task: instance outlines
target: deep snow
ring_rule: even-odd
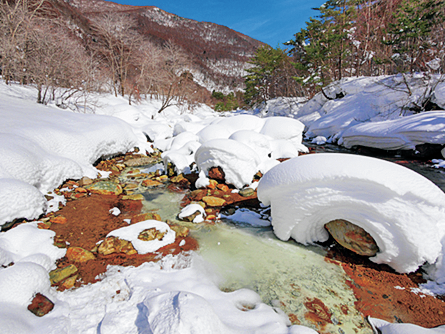
[[[97,171],[92,165],[98,158],[131,150],[136,146],[143,151],[152,152],[151,145],[162,150],[164,162],[174,162],[178,171],[186,172],[195,167],[200,173],[199,184],[206,184],[208,170],[214,163],[223,166],[229,182],[238,188],[249,185],[257,170],[266,173],[258,191],[265,203],[272,202],[272,222],[278,236],[284,239],[292,236],[304,244],[327,237],[320,227],[324,216],[318,214],[317,205],[343,204],[335,212],[369,230],[383,251],[373,260],[388,263],[401,272],[414,270],[424,261],[435,262],[427,268],[430,281],[425,287],[443,293],[445,284],[443,208],[443,193],[413,172],[403,171],[391,164],[355,158],[342,163],[325,157],[297,157],[299,152],[308,150],[302,145],[302,131],[306,126],[307,136],[323,143],[326,139],[349,145],[362,139],[364,133],[372,131],[374,141],[385,145],[401,138],[403,147],[411,147],[419,142],[434,142],[442,144],[441,127],[442,112],[400,117],[400,108],[411,102],[403,93],[388,89],[382,84],[400,79],[389,77],[348,79],[327,91],[334,96],[339,91],[346,93],[346,97],[329,101],[318,95],[308,103],[273,101],[263,110],[218,114],[203,105],[191,113],[172,107],[157,115],[158,100],[129,106],[126,99],[107,96],[97,96],[99,106],[95,115],[77,114],[50,106],[35,105],[35,92],[32,87],[0,84],[0,225],[17,218],[35,218],[45,211],[47,204],[43,195],[69,178],[96,177]],[[171,328],[183,333],[198,331],[249,333],[308,333],[314,331],[300,326],[290,327],[286,316],[261,302],[255,292],[243,290],[228,294],[217,290],[217,281],[198,255],[169,257],[159,264],[148,263],[138,268],[110,267],[100,283],[61,293],[49,287],[48,272],[65,253],[52,245],[52,232],[39,230],[34,222],[0,234],[0,265],[16,264],[6,268],[0,267],[0,328],[7,333],[46,333],[53,332],[112,333],[161,332]],[[37,318],[25,308],[36,292],[43,292],[55,302],[56,308],[43,318]],[[299,205],[306,204],[306,218],[312,214],[318,221],[312,225],[299,222],[298,212],[293,212],[297,200]],[[262,219],[237,212],[240,223],[263,224]],[[439,84],[434,102],[445,107],[445,88]],[[291,165],[309,160],[318,160],[312,165],[296,171]],[[273,204],[287,195],[291,199],[288,206]],[[352,208],[352,202],[367,210],[367,217]],[[197,320],[198,311],[203,308],[213,310]],[[303,184],[305,197],[291,187]],[[277,158],[296,158],[279,166]],[[245,313],[239,309],[246,304],[254,307]],[[297,225],[302,230],[299,237],[292,231]],[[419,119],[427,118],[429,123],[422,128]],[[393,226],[382,221],[389,217],[395,222]],[[421,226],[415,223],[415,219],[426,222]],[[290,222],[280,222],[284,217],[291,218]],[[403,182],[400,175],[404,176],[411,182]],[[398,329],[389,329],[387,333],[396,333]],[[29,244],[30,234],[35,242]],[[389,201],[382,204],[382,196]],[[131,231],[131,239],[138,231]]]

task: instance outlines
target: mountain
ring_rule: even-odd
[[[153,6],[136,6],[122,5],[102,0],[67,0],[61,1],[51,0],[52,4],[62,15],[67,17],[86,33],[94,34],[89,26],[90,19],[96,16],[112,12],[124,13],[134,18],[137,22],[137,31],[157,45],[161,45],[169,41],[182,47],[192,60],[195,68],[193,75],[195,82],[210,90],[223,91],[238,90],[243,88],[243,81],[244,69],[248,66],[247,62],[254,54],[257,48],[265,44],[259,41],[224,26],[208,22],[201,22],[180,17]]]

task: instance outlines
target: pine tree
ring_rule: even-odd
[[[433,51],[434,43],[431,35],[434,29],[444,22],[443,7],[444,9],[444,2],[440,0],[403,0],[394,16],[395,22],[390,24],[388,28],[388,38],[383,41],[384,44],[392,46],[393,50],[391,61],[396,62],[398,72],[421,70],[425,70],[425,56]]]

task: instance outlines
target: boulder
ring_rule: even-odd
[[[342,246],[360,255],[372,257],[379,251],[379,249],[375,241],[370,234],[360,227],[349,222],[345,220],[334,220],[325,225],[325,227],[329,232],[334,239]]]
[[[147,229],[140,232],[138,236],[138,239],[145,241],[160,240],[162,240],[164,236],[167,232],[162,232],[158,230],[155,228],[149,228],[151,229]]]

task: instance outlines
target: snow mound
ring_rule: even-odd
[[[243,186],[252,182],[253,177],[258,171],[258,165],[262,162],[258,155],[258,154],[246,145],[231,139],[215,139],[207,142],[198,149],[195,155],[195,160],[200,171],[203,171],[207,174],[212,167],[221,167],[225,173],[226,182],[233,185],[238,188],[242,188]]]
[[[392,120],[377,122],[370,122],[357,125],[348,129],[343,133],[339,143],[348,148],[355,146],[362,146],[378,148],[388,150],[414,150],[417,145],[426,143],[433,144],[445,144],[445,111],[431,111]]]
[[[308,244],[329,239],[324,225],[335,219],[344,219],[366,230],[375,240],[380,250],[371,260],[377,263],[386,263],[401,273],[414,271],[425,262],[434,263],[441,252],[441,240],[445,233],[445,194],[434,184],[422,176],[404,167],[382,160],[354,155],[325,153],[325,154],[308,155],[289,160],[273,168],[263,176],[258,187],[258,198],[264,205],[271,205],[272,224],[276,235],[283,240],[287,240],[291,237],[302,244]]]
[[[199,214],[193,219],[193,223],[202,223],[206,214],[204,209],[201,205],[197,204],[190,204],[183,208],[178,216],[179,220],[190,216],[197,212],[199,212]]]
[[[113,236],[125,240],[130,241],[133,245],[133,246],[139,254],[144,254],[156,252],[159,249],[174,242],[175,241],[176,233],[170,229],[169,225],[163,222],[154,220],[148,220],[128,226],[112,231],[108,233],[107,237]],[[155,229],[160,232],[166,233],[161,240],[157,240],[145,241],[137,238],[142,231],[149,229]]]
[[[0,234],[0,265],[7,265],[11,263],[26,262],[33,262],[42,265],[46,270],[56,269],[55,261],[59,259],[65,255],[67,249],[61,249],[53,245],[55,232],[49,230],[45,230],[37,228],[37,223],[29,223],[25,224],[22,224],[4,233]]]
[[[35,218],[45,210],[44,193],[55,188],[63,181],[70,178],[77,179],[85,176],[96,178],[97,170],[91,165],[101,157],[127,152],[137,145],[138,140],[130,126],[122,120],[112,117],[87,114],[78,114],[37,104],[25,98],[19,98],[25,89],[18,87],[1,84],[0,89],[2,96],[0,100],[0,154],[0,181],[4,186],[0,187],[0,196],[2,208],[0,216],[0,225],[17,218]]]

